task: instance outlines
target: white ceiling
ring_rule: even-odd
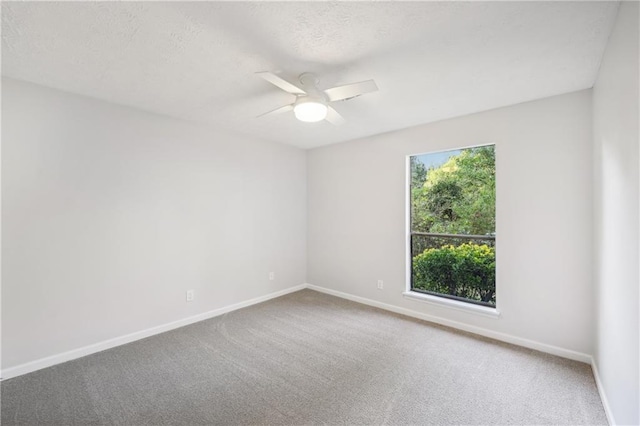
[[[619,6],[617,2],[253,2],[2,2],[2,75],[191,121],[197,121],[260,138],[310,148],[576,90],[592,87]],[[253,74],[265,70],[282,72],[282,76],[295,83],[298,74],[309,70],[319,75],[322,88],[374,78],[380,91],[332,105],[348,122],[343,125],[297,122],[292,113],[256,118],[259,114],[291,102],[293,98]]]

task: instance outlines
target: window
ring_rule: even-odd
[[[409,156],[410,178],[409,186],[410,220],[409,228],[410,274],[410,291],[494,308],[496,304],[495,264],[495,145],[477,147],[419,155]]]

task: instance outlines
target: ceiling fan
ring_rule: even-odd
[[[278,108],[258,116],[259,117],[271,114],[293,111],[298,120],[306,122],[317,122],[325,119],[335,125],[343,124],[346,120],[328,103],[351,99],[366,93],[374,92],[378,90],[374,80],[369,80],[322,90],[318,88],[319,79],[313,73],[304,73],[299,76],[300,87],[295,85],[270,72],[257,72],[259,76],[281,89],[296,96],[295,102]]]

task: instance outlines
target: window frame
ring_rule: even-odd
[[[405,159],[405,237],[405,254],[406,262],[405,269],[406,273],[405,284],[405,290],[402,295],[407,299],[447,308],[481,315],[492,318],[499,318],[501,314],[498,307],[497,263],[496,266],[496,302],[495,306],[488,306],[483,303],[451,295],[437,293],[433,292],[412,290],[412,270],[413,266],[412,251],[412,245],[413,231],[411,228],[412,219],[411,212],[412,201],[411,196],[411,158],[417,156],[442,153],[457,150],[462,150],[488,146],[493,146],[497,156],[497,144],[493,142],[479,144],[462,147],[454,147],[420,153],[408,154]],[[496,171],[496,193],[497,191],[497,169]],[[497,213],[497,202],[496,204],[496,215]]]

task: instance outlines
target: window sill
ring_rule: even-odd
[[[403,296],[408,299],[416,300],[443,307],[484,316],[496,319],[500,317],[500,313],[497,309],[449,299],[412,291],[403,292]]]

